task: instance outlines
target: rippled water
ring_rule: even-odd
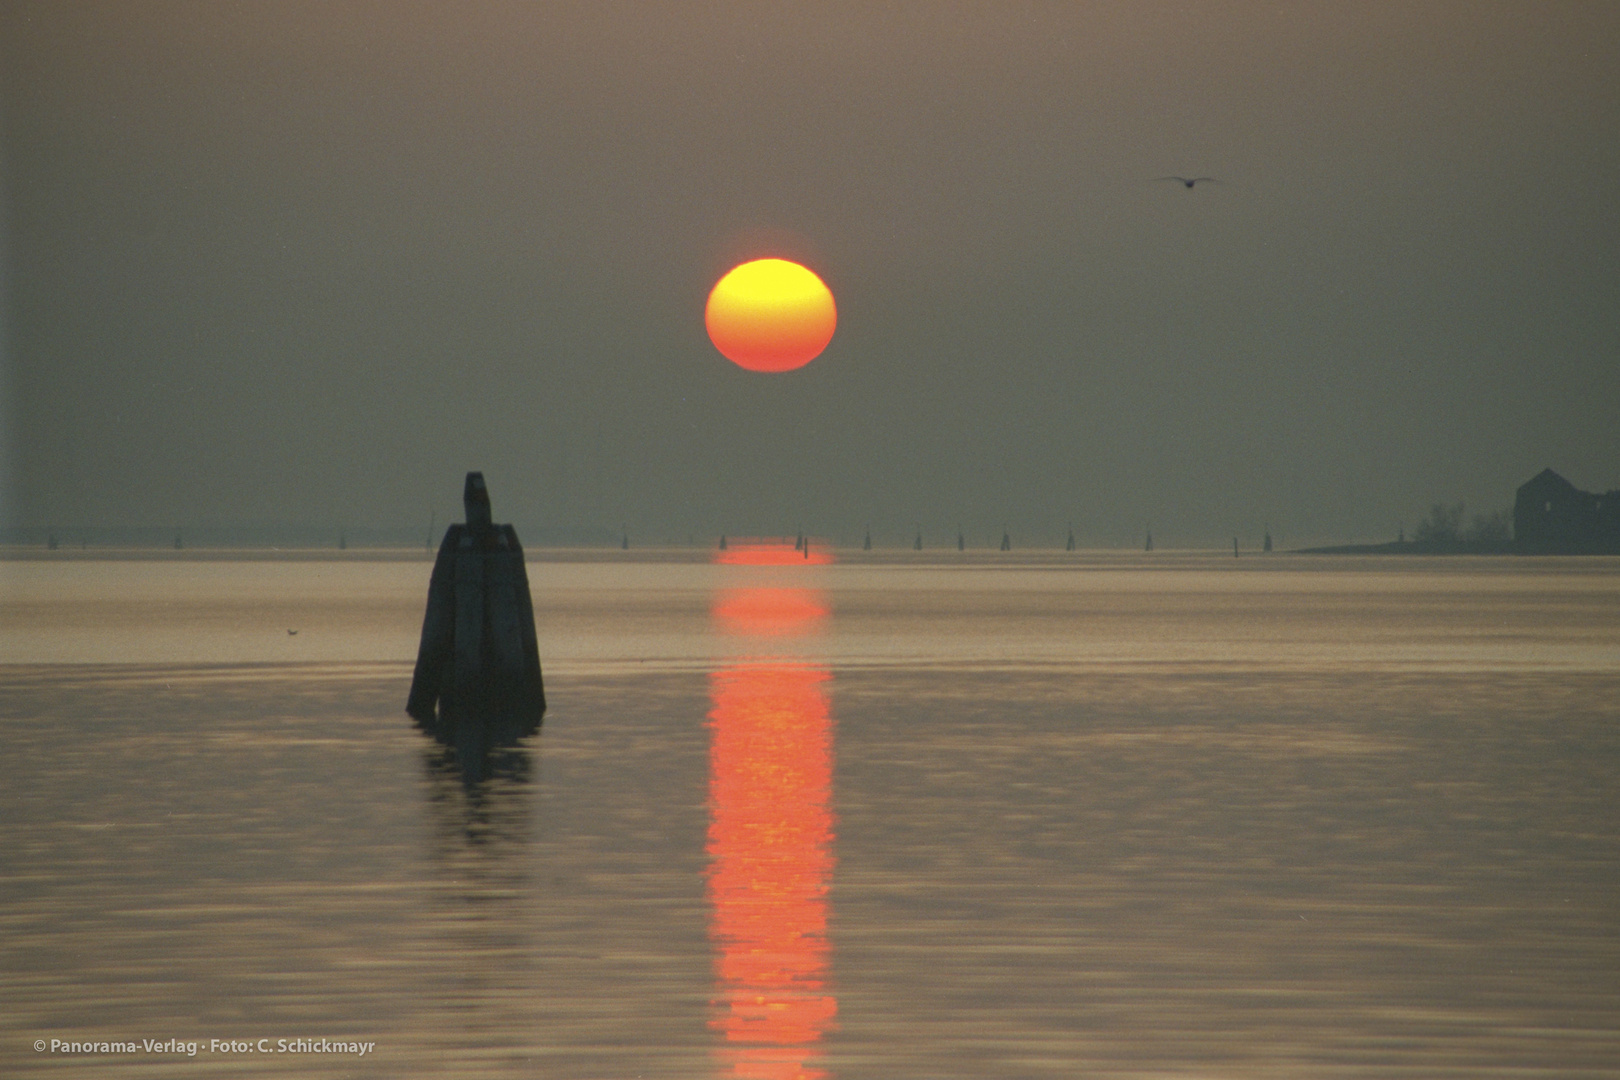
[[[1024,556],[716,565],[701,556],[633,555],[534,559],[530,568],[551,709],[540,737],[475,793],[402,713],[429,571],[426,561],[41,560],[0,562],[0,822],[0,1076],[1064,1077],[1620,1076],[1620,561]],[[276,1053],[276,1039],[375,1043],[369,1054]],[[135,1042],[135,1052],[52,1053],[51,1041]],[[198,1043],[197,1055],[146,1052],[143,1039]]]

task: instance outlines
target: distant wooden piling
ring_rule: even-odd
[[[468,473],[464,493],[467,522],[448,527],[430,577],[428,601],[407,710],[424,732],[454,749],[468,779],[481,778],[489,750],[513,745],[539,730],[546,706],[531,599],[522,549],[512,525],[493,525],[488,494],[481,473]]]

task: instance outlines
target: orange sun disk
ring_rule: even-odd
[[[722,355],[745,369],[762,372],[783,372],[802,367],[821,353],[830,341],[836,328],[836,308],[831,291],[813,271],[788,260],[768,258],[741,264],[722,277],[709,294],[704,319],[711,340]]]

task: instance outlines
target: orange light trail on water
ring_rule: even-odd
[[[783,664],[718,671],[712,676],[710,873],[711,931],[718,946],[719,1012],[712,1023],[730,1043],[746,1044],[744,1051],[731,1055],[733,1076],[753,1079],[822,1076],[821,1071],[805,1068],[808,1051],[830,1025],[837,1011],[836,999],[825,990],[828,964],[827,896],[835,861],[830,847],[834,832],[830,804],[832,761],[831,715],[821,686],[830,676],[812,666]]]
[[[761,587],[725,590],[717,598],[712,612],[727,632],[743,635],[781,637],[802,634],[806,627],[827,618],[828,610],[811,589]]]
[[[771,539],[739,539],[730,542],[727,548],[715,553],[714,562],[723,565],[776,566],[801,565],[824,565],[833,562],[832,553],[822,542],[807,538],[802,548],[791,545],[784,541]]]
[[[723,1036],[726,1075],[737,1080],[813,1080],[828,1075],[818,1065],[820,1040],[835,1022],[837,1002],[829,987],[828,895],[835,865],[832,796],[833,730],[826,669],[802,660],[740,658],[711,674],[709,879],[711,934],[716,946],[717,989],[712,1027]],[[828,612],[819,592],[808,588],[729,589],[717,596],[713,613],[722,632],[751,636],[814,633]]]

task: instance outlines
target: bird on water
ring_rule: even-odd
[[[1167,176],[1156,178],[1156,181],[1175,181],[1190,189],[1194,188],[1197,183],[1222,183],[1217,178],[1209,177],[1196,177]]]

